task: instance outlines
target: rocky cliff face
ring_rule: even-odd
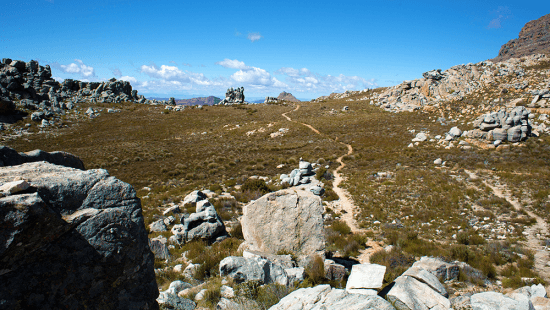
[[[154,272],[154,257],[148,246],[147,234],[144,225],[140,201],[131,185],[110,176],[105,170],[83,170],[37,161],[0,167],[1,196],[0,201],[0,309],[159,309],[155,300],[158,295]]]
[[[545,54],[550,55],[550,13],[536,20],[531,21],[526,24],[519,33],[519,37],[510,41],[502,46],[497,57],[492,60],[494,61],[503,61],[512,58],[518,58],[524,56],[535,54]]]

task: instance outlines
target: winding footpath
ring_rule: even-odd
[[[495,196],[506,200],[513,206],[516,211],[524,211],[531,217],[536,219],[536,223],[524,230],[529,234],[526,237],[525,246],[534,253],[535,263],[534,270],[546,281],[550,281],[550,268],[547,264],[550,258],[546,246],[542,243],[545,239],[548,233],[548,225],[545,220],[521,205],[520,202],[513,198],[509,191],[505,189],[505,186],[501,185],[490,184],[487,179],[482,179],[483,184],[490,188]],[[464,171],[468,174],[471,179],[480,178],[473,172],[465,169]]]
[[[333,173],[335,178],[333,182],[333,189],[339,198],[338,203],[331,204],[332,208],[338,209],[334,211],[342,211],[342,219],[350,228],[353,233],[364,233],[367,231],[359,228],[354,218],[354,214],[356,209],[350,194],[343,188],[340,185],[344,179],[340,172],[346,165],[343,161],[343,157],[353,154],[353,149],[351,145],[340,142],[335,137],[333,140],[347,147],[348,151],[345,155],[340,156],[336,161],[340,164]],[[309,124],[301,123],[300,124],[307,127],[315,133],[321,136],[321,132]],[[287,114],[288,113],[296,111],[300,108],[299,104],[295,109],[291,111],[283,113],[282,116],[286,118],[289,121],[299,123],[291,119]]]

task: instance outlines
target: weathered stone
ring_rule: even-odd
[[[378,289],[382,287],[383,282],[386,269],[386,266],[375,264],[357,264],[353,266],[351,272],[346,285],[346,291],[350,293],[359,293],[363,294],[372,295],[372,290],[375,290],[373,294],[376,294],[376,289]]]
[[[190,216],[182,219],[183,224],[173,226],[172,231],[176,237],[181,242],[187,242],[196,239],[201,239],[210,242],[219,241],[229,236],[222,221],[215,209],[207,200],[202,200],[197,203],[196,212],[191,214]]]
[[[459,267],[457,264],[449,263],[443,261],[437,258],[429,257],[424,256],[418,261],[413,264],[412,267],[418,267],[426,270],[432,273],[442,281],[446,281],[458,278],[459,271]]]
[[[325,189],[320,186],[314,186],[310,188],[310,190],[314,195],[321,196],[325,193]]]
[[[288,285],[288,278],[285,271],[280,265],[274,264],[266,259],[258,258],[248,258],[242,257],[230,256],[223,259],[220,263],[219,271],[222,276],[227,276],[233,278],[235,282],[239,283],[251,281],[257,281],[263,284],[276,283],[283,285]]]
[[[170,292],[161,292],[157,298],[157,302],[165,307],[165,308],[177,310],[191,310],[195,309],[196,305],[194,301],[186,298],[180,297]]]
[[[15,175],[29,181],[34,192],[9,196],[0,199],[0,236],[10,236],[0,244],[0,298],[3,307],[13,309],[79,309],[84,307],[99,309],[154,309],[158,307],[155,300],[158,294],[153,267],[153,255],[150,251],[139,199],[131,186],[112,177],[104,170],[92,170],[84,171],[43,162],[33,162],[0,168],[0,182],[11,181]]]
[[[202,200],[204,200],[208,198],[202,191],[196,190],[192,192],[185,197],[182,204],[184,205],[190,203],[196,203]]]
[[[0,146],[0,166],[7,166],[20,165],[24,163],[31,162],[45,161],[54,164],[84,170],[84,163],[77,157],[71,154],[64,152],[50,152],[50,153],[40,150],[36,150],[24,153],[23,152],[19,153],[13,149],[6,146]]]
[[[394,310],[391,304],[379,296],[375,295],[370,296],[357,294],[348,294],[345,290],[332,288],[328,285],[320,285],[310,288],[304,288],[296,290],[283,298],[275,305],[270,308],[270,310],[290,310],[288,309],[299,310],[328,309],[365,310]]]
[[[395,306],[395,308],[399,310],[419,309],[451,309],[451,305],[449,300],[434,290],[428,285],[415,279],[415,278],[408,276],[400,276],[395,280],[393,285],[387,294],[386,299]]]
[[[30,186],[28,182],[24,180],[17,180],[19,181],[14,181],[5,183],[1,186],[0,187],[0,192],[2,192],[5,194],[13,194],[27,190]]]
[[[422,142],[427,140],[427,137],[425,133],[421,132],[417,134],[415,138],[412,139],[413,142]]]
[[[414,278],[417,280],[426,284],[441,295],[448,298],[448,294],[445,288],[437,278],[435,275],[428,271],[419,267],[410,267],[406,272],[401,275],[405,276],[409,276]]]
[[[169,259],[171,255],[170,254],[168,248],[166,244],[166,239],[162,240],[158,238],[154,238],[149,240],[149,246],[151,250],[154,254],[155,258],[158,258],[164,260]]]
[[[494,292],[485,292],[481,293],[478,293],[471,296],[471,305],[472,309],[477,310],[493,310],[491,309],[500,310],[529,310],[533,309],[533,305],[528,299],[519,301],[509,297],[507,297],[500,293]]]
[[[152,232],[159,232],[168,231],[168,229],[163,219],[160,219],[154,222],[149,225],[149,231]]]
[[[521,140],[522,134],[521,126],[514,126],[507,130],[507,140],[511,142],[518,142]]]
[[[451,136],[457,138],[455,137],[460,137],[462,134],[462,129],[461,131],[458,127],[454,126],[456,127],[452,127],[449,132],[449,136],[450,134]]]
[[[326,259],[325,261],[324,259],[324,264],[325,278],[331,280],[336,280],[338,281],[344,278],[346,274],[346,269],[343,265],[339,264],[338,264],[332,260]]]
[[[507,130],[502,128],[497,128],[492,131],[492,134],[493,138],[496,142],[496,140],[505,141],[507,140],[508,136]]]
[[[275,254],[281,251],[288,251],[297,255],[306,255],[324,253],[325,239],[322,214],[324,210],[319,197],[310,192],[294,189],[287,189],[268,194],[249,204],[243,208],[243,217],[241,221],[244,237],[251,250],[255,250]]]

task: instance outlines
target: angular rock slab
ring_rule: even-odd
[[[471,296],[471,306],[473,310],[513,310],[530,310],[534,309],[532,303],[528,299],[522,300],[517,300],[503,295],[503,294],[495,292],[483,292]]]
[[[375,290],[382,287],[385,273],[386,269],[386,266],[375,264],[357,264],[352,266],[352,270],[347,282],[346,287],[346,291],[350,293],[357,293],[367,295],[376,295],[377,291]]]
[[[250,250],[265,252],[275,254],[281,251],[289,251],[298,255],[309,255],[323,253],[325,246],[325,239],[322,215],[324,211],[320,198],[310,192],[294,189],[287,189],[267,194],[244,207],[241,223],[244,237]]]
[[[413,309],[418,310],[441,309],[451,309],[450,301],[426,284],[421,282],[410,276],[399,276],[394,282],[394,284],[387,294],[386,299],[395,306],[396,309],[401,310],[406,310]]]
[[[275,305],[270,308],[270,310],[286,310],[290,309],[295,310],[332,309],[361,310],[394,310],[390,303],[377,295],[368,296],[357,294],[349,294],[344,290],[331,288],[330,285],[319,285],[315,287],[298,289],[282,299]]]
[[[0,308],[13,309],[156,309],[158,292],[154,271],[154,257],[149,247],[140,202],[134,189],[128,184],[109,176],[105,170],[81,170],[59,166],[44,162],[35,162],[0,168],[0,183],[13,180],[16,175],[28,181],[31,187],[23,194],[0,198]]]
[[[418,267],[410,267],[406,272],[401,275],[406,276],[410,276],[421,282],[425,283],[437,292],[443,296],[448,298],[448,294],[445,288],[437,278],[437,277],[430,272]]]

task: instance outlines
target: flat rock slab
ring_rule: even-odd
[[[376,295],[369,296],[357,294],[349,294],[344,290],[331,288],[330,285],[319,285],[315,287],[298,289],[282,299],[275,305],[270,308],[270,310],[286,310],[290,309],[295,310],[332,309],[361,310],[394,310],[395,308],[387,301]]]
[[[347,282],[346,289],[349,293],[353,289],[378,289],[382,287],[383,282],[386,269],[386,266],[375,264],[357,264],[352,266],[352,270]]]
[[[528,299],[519,301],[496,292],[483,292],[471,296],[471,306],[473,310],[515,310],[529,310],[533,309],[533,305]]]

